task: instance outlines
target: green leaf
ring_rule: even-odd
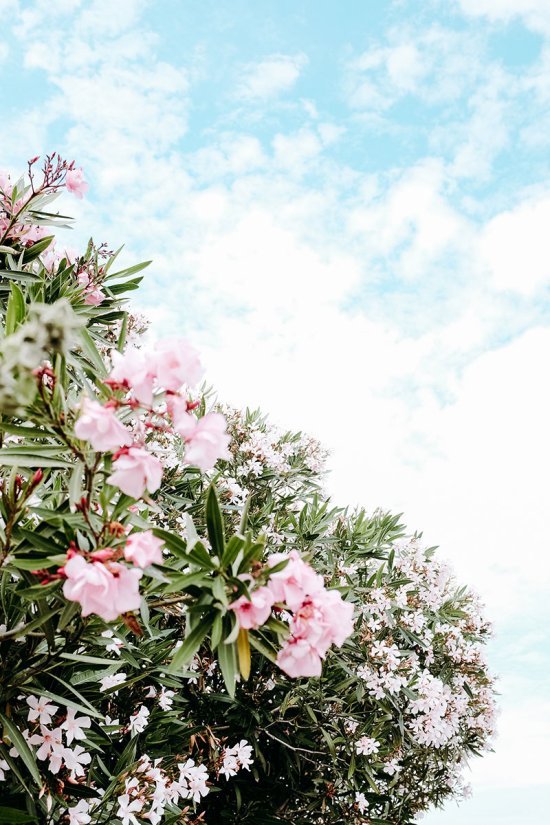
[[[83,327],[80,331],[83,352],[88,359],[93,365],[101,379],[107,377],[107,370],[103,360],[87,328]]]
[[[217,568],[215,563],[203,544],[199,541],[194,544],[188,555],[190,560],[204,568],[211,570],[216,570]]]
[[[162,539],[171,552],[179,558],[189,561],[191,561],[188,551],[187,543],[177,535],[161,528],[153,528],[153,534],[158,538]]]
[[[146,261],[127,268],[108,275],[108,277],[104,280],[113,280],[119,277],[126,277],[137,273],[141,271],[150,265],[152,261]]]
[[[21,690],[30,693],[37,693],[64,705],[87,715],[102,719],[105,717],[99,712],[71,685],[70,685],[54,673],[50,671],[49,676],[59,683],[69,692],[73,695],[78,698],[79,702],[73,700],[50,691],[42,687],[35,687],[21,686]]]
[[[232,699],[235,695],[235,691],[237,671],[237,665],[236,648],[235,644],[220,644],[217,649],[217,654],[220,667],[228,693]]]
[[[181,592],[192,586],[199,586],[205,584],[207,580],[207,575],[203,570],[198,571],[186,574],[178,575],[171,579],[169,584],[163,587],[162,593],[166,595],[177,592]]]
[[[234,535],[228,541],[222,556],[221,561],[223,567],[230,567],[237,557],[239,552],[245,545],[245,540],[242,536]]]
[[[7,718],[4,714],[0,712],[0,721],[4,728],[5,734],[7,734],[11,742],[15,747],[28,770],[38,787],[42,787],[42,780],[33,754],[24,738],[18,728],[11,719]]]
[[[221,642],[223,626],[223,622],[221,614],[218,613],[215,618],[212,628],[211,637],[211,646],[212,650],[215,650]]]
[[[211,629],[214,620],[214,616],[209,616],[201,619],[197,625],[189,634],[176,652],[170,665],[167,670],[170,673],[175,673],[182,669],[184,665],[191,661],[204,639]]]
[[[80,461],[75,465],[71,474],[68,486],[69,500],[70,504],[72,505],[80,501],[82,497],[82,484],[84,469],[84,464]]]
[[[33,816],[20,810],[9,807],[0,807],[0,823],[7,823],[7,825],[18,825],[18,823],[31,823],[36,822],[36,818]]]
[[[249,641],[252,647],[253,647],[266,658],[275,664],[277,657],[277,650],[269,643],[256,631],[249,634]]]
[[[24,447],[15,447],[11,448],[5,447],[0,452],[0,464],[7,466],[35,468],[53,467],[58,468],[70,468],[73,466],[71,462],[42,453],[34,452],[26,452]]]
[[[212,484],[208,491],[206,505],[206,516],[207,530],[210,543],[215,554],[222,560],[225,544],[223,519],[216,492]]]
[[[25,264],[35,259],[44,251],[48,248],[54,239],[54,235],[50,236],[47,236],[36,242],[23,253],[23,261]],[[36,215],[37,213],[32,213]]]
[[[15,332],[18,326],[24,321],[26,313],[26,308],[25,299],[21,290],[17,284],[11,283],[11,289],[6,311],[5,334],[10,335]]]

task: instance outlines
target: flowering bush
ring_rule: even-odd
[[[1,822],[136,825],[140,823],[409,823],[424,809],[462,791],[462,770],[468,756],[487,748],[492,728],[493,690],[480,650],[489,630],[471,593],[457,588],[449,574],[415,538],[406,540],[396,517],[333,509],[321,490],[323,454],[317,443],[299,434],[278,434],[256,413],[240,413],[214,406],[199,386],[203,370],[197,353],[185,339],[166,340],[146,349],[140,345],[141,320],[128,313],[125,296],[139,285],[141,265],[115,271],[116,254],[91,242],[82,256],[61,248],[48,231],[67,220],[48,208],[62,188],[81,198],[88,188],[82,170],[54,155],[47,157],[39,176],[33,158],[26,179],[14,180],[0,172],[0,300],[4,316],[0,366],[1,510],[0,743]]]

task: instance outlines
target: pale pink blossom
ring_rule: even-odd
[[[355,744],[356,753],[359,755],[367,755],[376,754],[379,750],[380,745],[376,739],[366,736],[362,736]]]
[[[112,409],[102,405],[97,401],[84,397],[81,406],[81,412],[74,429],[77,438],[89,441],[95,451],[114,451],[123,446],[129,446],[133,440],[131,434],[118,419]]]
[[[39,760],[44,760],[48,759],[52,752],[63,748],[62,739],[62,732],[61,728],[50,730],[43,725],[39,726],[41,730],[40,734],[36,733],[29,737],[29,744],[36,746],[39,745],[36,755]]]
[[[59,710],[58,706],[49,703],[49,701],[45,696],[38,697],[31,695],[25,700],[31,709],[28,713],[28,721],[39,721],[41,725],[50,725],[52,717]]]
[[[135,815],[141,811],[144,805],[144,801],[139,799],[135,799],[131,801],[130,795],[126,793],[117,797],[117,801],[119,806],[115,815],[121,819],[122,825],[140,825]]]
[[[163,542],[155,536],[151,530],[147,530],[131,534],[128,538],[124,551],[124,556],[127,561],[131,561],[140,568],[144,568],[152,564],[163,564],[162,550]]]
[[[88,189],[88,184],[85,180],[82,168],[68,170],[66,174],[66,189],[78,198],[81,199]]]
[[[270,556],[268,560],[268,566],[273,567],[283,561],[288,560],[287,565],[281,570],[271,574],[268,584],[276,602],[285,602],[291,611],[297,610],[308,596],[312,596],[324,588],[324,583],[322,577],[314,571],[312,567],[301,559],[298,553],[294,550],[289,553],[277,553]]]
[[[292,619],[290,627],[293,636],[306,639],[316,650],[320,656],[324,657],[331,644],[341,645],[353,633],[353,605],[344,601],[338,591],[322,589],[312,597],[305,600]]]
[[[155,492],[160,486],[162,475],[162,465],[160,461],[141,447],[130,447],[127,451],[121,454],[113,463],[114,472],[107,479],[108,483],[118,487],[127,495],[137,500],[143,495],[146,489],[151,493]]]
[[[109,377],[109,381],[123,384],[133,391],[134,397],[143,404],[151,406],[153,398],[153,388],[156,374],[154,362],[151,358],[147,358],[143,352],[134,347],[130,347],[123,354],[115,350],[112,355],[113,368]]]
[[[67,744],[71,744],[74,739],[80,740],[86,738],[86,734],[83,729],[91,727],[91,718],[86,716],[77,717],[74,709],[68,707],[67,712],[67,716],[64,722],[61,724],[61,728],[66,731],[66,738]]]
[[[184,339],[166,339],[157,343],[155,353],[153,357],[156,369],[158,385],[166,390],[177,392],[184,384],[188,386],[195,386],[203,375],[203,368],[196,350]]]
[[[86,305],[97,306],[102,303],[106,296],[99,286],[94,283],[87,272],[83,271],[78,274],[77,279],[78,283],[83,289],[83,300]]]
[[[198,467],[204,471],[211,469],[219,459],[228,459],[230,455],[228,448],[230,438],[226,431],[226,419],[219,413],[211,412],[199,419],[189,413],[179,414],[176,430],[185,440],[186,444],[185,460],[188,464]]]
[[[228,606],[230,609],[234,610],[240,627],[244,629],[256,629],[265,623],[268,619],[271,613],[271,608],[274,602],[274,596],[267,587],[263,586],[252,592],[250,600],[243,596]]]
[[[69,819],[68,825],[89,825],[91,822],[91,817],[89,814],[90,808],[90,804],[87,800],[83,799],[78,802],[77,805],[67,810],[67,812]]]
[[[107,566],[100,562],[89,563],[81,555],[75,555],[64,566],[66,578],[63,588],[64,595],[67,599],[81,604],[83,617],[93,613],[108,621],[114,621],[120,614],[139,609],[141,598],[139,592],[139,581],[143,572],[136,568],[129,568],[119,563],[111,563]]]
[[[305,639],[291,637],[285,644],[278,653],[276,662],[281,669],[291,677],[295,678],[300,677],[317,677],[321,675],[322,668],[321,663],[321,658],[313,646]]]
[[[91,755],[85,751],[83,747],[79,745],[76,745],[72,748],[63,748],[63,758],[72,778],[86,775],[83,766],[91,762]]]

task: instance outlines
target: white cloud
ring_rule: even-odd
[[[515,18],[521,18],[526,25],[532,29],[546,33],[550,33],[550,7],[547,0],[458,0],[460,7],[465,14],[476,16],[487,16],[491,21],[507,22]]]
[[[479,241],[480,262],[489,270],[495,286],[500,289],[509,290],[528,295],[540,287],[550,285],[550,238],[547,230],[550,225],[550,193],[544,193],[526,199],[515,207],[497,214],[484,228]]]
[[[303,54],[290,55],[274,54],[255,64],[249,64],[243,69],[240,82],[236,91],[236,96],[244,100],[268,100],[288,91],[293,87],[307,63],[307,57]]]
[[[434,25],[426,29],[414,30],[404,25],[389,32],[389,45],[372,47],[347,64],[346,89],[349,104],[355,109],[387,110],[405,95],[412,94],[430,104],[453,100],[462,95],[479,75],[481,68],[480,45],[476,37]]]
[[[46,73],[56,92],[36,110],[21,115],[14,131],[25,138],[2,147],[21,160],[48,143],[50,120],[67,118],[71,124],[62,147],[84,164],[92,183],[92,199],[76,205],[85,219],[78,231],[83,241],[92,226],[97,237],[128,243],[131,253],[155,258],[139,303],[152,314],[158,333],[186,330],[204,350],[210,376],[224,397],[241,405],[262,405],[275,421],[316,434],[332,449],[330,486],[337,500],[402,511],[410,529],[420,529],[455,563],[461,579],[476,586],[499,621],[519,620],[549,589],[546,535],[549,397],[546,363],[550,331],[534,330],[488,353],[495,326],[503,332],[499,290],[511,287],[519,258],[518,237],[537,251],[523,261],[529,291],[543,281],[548,198],[544,193],[496,216],[479,230],[450,197],[456,178],[475,169],[476,152],[485,148],[492,123],[506,119],[503,77],[489,71],[471,101],[471,123],[454,137],[455,167],[430,157],[383,175],[366,175],[327,159],[327,147],[342,134],[340,124],[307,123],[274,134],[270,143],[245,132],[219,133],[197,152],[180,155],[178,141],[186,128],[191,82],[186,71],[156,60],[155,39],[136,22],[140,3],[123,6],[133,22],[127,30],[117,10],[108,37],[101,38],[101,2],[73,15],[63,36],[49,38],[42,54],[29,40],[27,65]],[[405,94],[419,93],[425,101],[458,99],[481,75],[476,43],[433,30],[421,41],[394,40],[389,48],[364,56],[354,79],[372,84],[379,108]],[[240,106],[274,98],[294,85],[305,65],[305,57],[276,55],[251,68],[242,80]],[[512,740],[537,718],[520,703],[506,713],[498,760],[484,768],[478,781],[495,786],[501,769],[508,782],[517,764]],[[421,319],[415,337],[407,336],[376,289],[398,286],[408,313]],[[427,312],[438,314],[443,299],[454,295],[453,314],[424,321],[420,294],[429,285]],[[542,764],[541,737],[535,732],[527,741]],[[363,287],[371,290],[350,312],[349,304]],[[318,184],[303,175],[313,169],[321,174]],[[441,80],[441,92],[433,90],[433,72]],[[512,287],[527,294],[526,281]],[[309,119],[318,114],[309,104]]]

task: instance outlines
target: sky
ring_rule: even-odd
[[[68,243],[78,246],[90,236],[124,248],[125,261],[153,259],[135,306],[149,315],[155,335],[184,334],[198,346],[219,396],[239,407],[260,405],[275,423],[317,436],[331,450],[329,488],[337,503],[394,510],[455,566],[459,578],[479,592],[496,627],[488,658],[499,679],[501,714],[494,754],[471,765],[472,799],[426,816],[425,825],[535,825],[550,807],[550,698],[548,485],[550,396],[550,2],[543,0],[155,0],[0,0],[0,167],[22,172],[29,157],[55,149],[85,169],[90,197],[66,206],[79,221]]]

